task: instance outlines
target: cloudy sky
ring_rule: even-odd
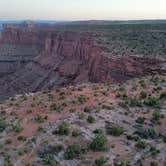
[[[166,0],[0,0],[0,19],[36,19],[59,20],[74,20],[95,19],[121,20],[126,19],[166,19]]]

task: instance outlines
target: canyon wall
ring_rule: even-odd
[[[114,82],[124,81],[134,77],[142,76],[148,74],[165,72],[161,65],[161,61],[154,58],[144,58],[132,56],[119,56],[105,55],[105,46],[99,46],[95,44],[96,36],[101,35],[94,32],[64,31],[57,31],[53,29],[35,28],[5,28],[2,32],[0,42],[0,99],[2,99],[19,93],[32,92],[38,91],[44,89],[49,89],[70,84],[74,84],[88,82],[99,82],[107,80],[116,81]]]

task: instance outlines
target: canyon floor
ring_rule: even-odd
[[[29,166],[38,166],[42,165],[61,166],[142,166],[165,166],[166,162],[165,157],[166,151],[166,90],[165,83],[166,79],[165,75],[157,75],[139,78],[135,78],[123,83],[114,83],[107,81],[103,83],[93,84],[83,84],[75,86],[68,86],[50,91],[45,91],[14,96],[0,105],[0,165]]]

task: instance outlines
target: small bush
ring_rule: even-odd
[[[78,98],[78,101],[82,104],[83,104],[88,101],[89,98],[88,97],[84,95],[80,95]]]
[[[108,162],[108,158],[104,157],[99,157],[101,158],[96,159],[93,165],[94,166],[109,166]]]
[[[140,93],[140,98],[143,99],[145,99],[147,97],[147,93],[143,91]]]
[[[41,115],[37,114],[35,118],[35,121],[39,123],[43,123],[47,118],[48,117],[42,117]]]
[[[160,151],[154,147],[151,147],[150,150],[152,156],[155,157],[156,157],[157,154],[161,152]]]
[[[147,101],[144,103],[147,105],[155,108],[159,108],[160,106],[159,99],[158,98],[153,96],[154,97],[149,97]]]
[[[76,144],[72,144],[74,145],[69,145],[66,150],[64,154],[65,159],[70,160],[72,160],[77,157],[80,156],[80,155],[82,152],[80,145]]]
[[[113,124],[106,124],[106,130],[107,134],[115,136],[121,136],[119,135],[123,134],[124,131],[123,128],[117,125]]]
[[[6,122],[2,119],[0,119],[0,131],[1,133],[4,129],[5,131],[6,126],[7,126]]]
[[[93,116],[89,115],[87,119],[88,122],[90,123],[94,123],[95,122],[95,118]]]
[[[145,118],[143,117],[139,117],[136,119],[136,123],[143,124],[144,124]]]
[[[158,166],[158,163],[156,161],[152,161],[150,164],[150,166]]]
[[[74,129],[72,133],[73,138],[74,137],[77,137],[81,135],[81,131],[77,129]]]
[[[158,134],[156,132],[153,128],[147,128],[139,127],[135,133],[136,134],[138,134],[141,138],[148,139],[149,138],[153,139],[157,138]]]
[[[108,142],[107,137],[103,134],[97,134],[90,145],[90,149],[94,151],[103,151],[107,150],[107,146]]]
[[[147,146],[146,142],[142,140],[138,140],[138,141],[135,146],[140,149],[145,149]]]
[[[115,164],[115,166],[131,166],[130,162],[126,162],[122,161],[119,163]]]
[[[130,107],[141,107],[141,103],[135,98],[131,98],[129,102]]]
[[[161,118],[163,116],[159,113],[161,112],[155,111],[152,116],[154,117],[152,118],[153,120],[158,122]]]
[[[88,106],[87,106],[84,108],[84,112],[89,113],[90,113],[92,108]]]
[[[16,124],[12,126],[13,131],[14,131],[18,133],[20,133],[23,129],[23,128],[20,124]]]
[[[61,122],[63,123],[59,124],[57,133],[60,135],[69,135],[70,131],[69,124],[66,122]]]

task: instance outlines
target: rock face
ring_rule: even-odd
[[[123,81],[134,77],[159,72],[163,72],[160,65],[161,61],[154,58],[145,58],[125,56],[120,56],[116,57],[110,56],[104,54],[105,48],[101,46],[96,45],[94,41],[97,33],[72,31],[57,31],[53,29],[31,28],[5,28],[2,32],[0,42],[0,99],[1,99],[20,93],[29,92],[72,84],[87,82],[99,82],[107,80],[118,81]]]

